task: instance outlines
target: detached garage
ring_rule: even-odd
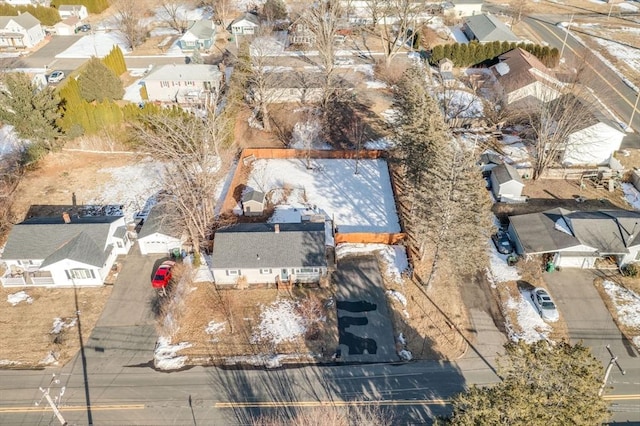
[[[138,242],[141,254],[168,254],[174,249],[182,247],[182,241],[178,232],[175,226],[171,226],[162,208],[155,206],[150,212],[141,229],[138,235]]]

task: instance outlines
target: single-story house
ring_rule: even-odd
[[[302,44],[308,46],[313,46],[316,42],[317,38],[315,34],[304,21],[298,20],[290,25],[288,30],[289,42],[291,44]]]
[[[259,57],[272,56],[278,56],[282,54],[289,45],[289,43],[287,31],[274,31],[271,35],[257,37],[250,43],[250,55]]]
[[[114,264],[117,256],[128,253],[132,243],[128,236],[123,216],[97,216],[75,217],[66,213],[59,217],[34,217],[17,224],[11,229],[2,257],[6,270],[5,275],[0,280],[5,287],[40,286],[97,286],[103,284]]]
[[[80,25],[81,21],[78,17],[74,16],[70,16],[57,23],[53,26],[57,35],[74,35],[76,28]]]
[[[82,5],[61,5],[57,8],[61,19],[65,19],[74,16],[80,19],[80,20],[87,19],[89,15],[86,6]]]
[[[243,215],[248,216],[259,216],[264,213],[265,201],[265,194],[259,190],[250,189],[244,193],[242,197],[242,201]]]
[[[172,104],[176,103],[183,106],[190,106],[205,105],[211,98],[210,94],[219,89],[222,81],[222,75],[217,66],[202,64],[170,64],[160,66],[154,69],[144,78],[142,82],[146,90],[148,100],[161,103]]]
[[[274,71],[272,76],[266,80],[263,93],[254,93],[255,97],[264,94],[267,103],[284,103],[295,102],[304,104],[307,103],[314,103],[320,101],[323,95],[323,88],[322,77],[320,73],[310,72]]]
[[[45,37],[45,32],[40,23],[40,21],[28,12],[24,12],[17,16],[0,16],[0,49],[19,49],[30,48],[41,42]]]
[[[184,52],[191,52],[197,49],[202,50],[208,50],[215,44],[216,30],[213,22],[209,19],[201,19],[203,20],[194,21],[181,37],[178,39],[177,43],[180,49]]]
[[[157,205],[152,208],[142,226],[137,239],[141,254],[145,255],[150,254],[167,254],[177,248],[182,249],[182,232],[177,230],[176,226],[169,221],[162,206]]]
[[[509,27],[493,15],[487,14],[480,14],[464,18],[462,29],[467,38],[471,41],[476,40],[481,43],[487,43],[497,41],[519,42],[520,40],[509,28]]]
[[[511,200],[516,201],[520,200],[522,196],[522,190],[524,187],[524,183],[520,175],[514,167],[506,163],[502,163],[492,168],[490,178],[492,192],[497,201],[507,201]]]
[[[318,282],[327,272],[325,223],[304,222],[306,223],[242,223],[218,230],[215,235],[212,256],[212,271],[216,285],[235,285],[239,283],[256,284],[266,283],[275,284],[281,282]]]
[[[553,72],[546,67],[532,54],[520,48],[515,48],[499,56],[499,62],[490,68],[508,105],[524,99],[534,99],[540,102],[549,102],[559,97],[562,84],[555,76]]]
[[[455,86],[456,82],[455,75],[454,77],[453,70],[454,65],[453,61],[448,58],[443,58],[438,62],[439,72],[442,83],[445,87],[451,87]]]
[[[453,5],[453,10],[455,15],[460,17],[471,16],[477,15],[482,13],[482,7],[484,3],[484,0],[449,0]]]
[[[253,13],[248,12],[234,20],[229,26],[232,34],[235,35],[253,35],[257,30],[260,24],[258,16]]]
[[[559,208],[539,213],[511,216],[508,232],[518,254],[525,255],[554,254],[553,262],[559,267],[594,268],[597,259],[612,258],[620,268],[630,263],[640,261],[640,212],[622,210],[572,211]]]
[[[609,164],[611,158],[615,151],[619,150],[623,140],[626,134],[617,120],[612,116],[607,108],[597,98],[589,99],[578,98],[578,102],[567,102],[564,98],[573,94],[565,94],[551,102],[559,102],[563,105],[573,105],[579,109],[579,117],[575,122],[575,127],[568,136],[560,160],[563,164],[572,165],[604,165]]]
[[[477,163],[483,173],[491,171],[495,167],[504,163],[502,157],[498,154],[492,151],[487,151],[481,154],[479,161]]]

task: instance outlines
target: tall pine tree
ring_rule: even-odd
[[[121,99],[124,94],[124,90],[122,82],[114,72],[102,63],[100,59],[92,57],[78,79],[81,94],[84,99],[89,102],[97,101],[101,101],[105,99],[112,100]]]

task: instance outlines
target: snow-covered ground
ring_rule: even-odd
[[[399,232],[400,228],[386,162],[382,160],[359,160],[359,174],[355,174],[356,160],[311,159],[311,169],[307,169],[305,159],[274,159],[253,161],[253,168],[247,182],[248,187],[267,193],[285,188],[292,190],[285,203],[295,208],[314,206],[324,211],[329,217],[334,219],[339,231],[343,233],[364,232]]]
[[[83,37],[64,51],[55,56],[58,58],[89,58],[93,56],[101,58],[107,55],[115,45],[118,45],[124,54],[131,52],[122,36],[116,32],[96,32]]]
[[[382,259],[386,266],[386,271],[382,271],[394,281],[398,283],[402,283],[402,273],[408,269],[409,265],[406,253],[405,246],[377,244],[359,244],[346,243],[340,244],[336,247],[336,258],[341,259],[349,256],[363,254],[378,254]]]
[[[389,150],[395,146],[395,142],[388,138],[384,137],[379,139],[366,141],[364,144],[364,149],[377,150]]]
[[[0,158],[6,155],[22,150],[28,142],[19,138],[15,131],[13,126],[9,125],[5,125],[0,128]]]
[[[177,353],[181,350],[193,346],[187,342],[183,342],[173,345],[169,337],[161,336],[158,339],[154,353],[154,363],[156,368],[162,370],[174,370],[182,368],[187,360],[187,356],[178,356]]]
[[[552,329],[551,326],[544,321],[535,309],[530,297],[530,292],[524,290],[515,298],[509,298],[504,307],[508,311],[514,311],[517,323],[512,325],[507,314],[506,326],[508,334],[511,340],[516,341],[524,340],[527,343],[533,343],[540,340],[548,340],[549,333]]]
[[[640,192],[630,183],[623,183],[622,186],[626,201],[630,204],[632,208],[636,210],[640,210]]]
[[[77,318],[69,318],[65,319],[59,318],[54,318],[52,328],[49,334],[59,334],[63,329],[70,328],[75,326],[77,322]]]
[[[142,85],[141,83],[142,79],[139,79],[129,86],[125,87],[125,93],[122,99],[134,103],[138,103],[143,101],[140,92]]]
[[[451,89],[444,92],[438,92],[437,95],[440,102],[447,104],[446,111],[447,116],[446,118],[450,120],[456,118],[472,118],[483,117],[484,113],[482,100],[477,96],[465,90],[457,90]]]
[[[34,301],[33,300],[25,291],[19,291],[19,292],[7,295],[7,302],[13,306],[15,306],[22,302],[26,302],[26,303],[30,304]]]
[[[155,161],[150,158],[147,158],[135,164],[120,167],[100,169],[98,173],[109,173],[113,178],[97,191],[100,195],[91,200],[87,200],[86,204],[104,205],[111,204],[120,204],[124,206],[123,211],[125,217],[125,221],[131,221],[136,213],[143,210],[148,200],[153,197],[160,189],[160,184],[164,169],[164,165]]]
[[[603,287],[616,309],[618,321],[625,326],[637,329],[637,335],[632,338],[633,342],[636,347],[640,348],[640,295],[617,284],[607,280],[603,282]]]
[[[252,343],[269,342],[273,344],[278,344],[284,342],[291,341],[301,336],[306,332],[308,320],[301,315],[297,308],[298,304],[292,300],[281,299],[263,308],[260,317],[260,323],[254,331],[251,341]]]
[[[530,167],[531,163],[530,158],[530,153],[528,148],[519,136],[504,134],[501,143],[501,149],[504,154],[504,161],[515,166]]]
[[[608,39],[597,37],[592,38],[599,44],[611,55],[635,69],[640,69],[640,50],[635,47],[624,45]]]
[[[499,283],[519,280],[520,276],[515,266],[509,266],[506,260],[508,256],[498,253],[492,241],[489,244],[489,270],[487,271],[487,275],[492,285]]]

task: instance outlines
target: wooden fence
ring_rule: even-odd
[[[392,245],[397,244],[404,240],[406,234],[402,233],[337,233],[334,238],[335,240],[335,244],[348,243],[364,243],[387,244]]]

